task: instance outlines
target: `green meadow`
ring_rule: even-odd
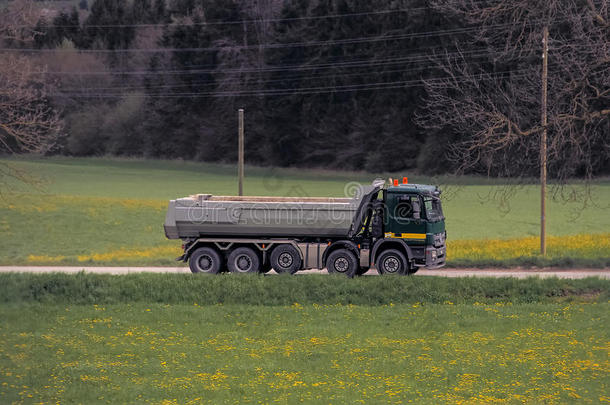
[[[245,276],[197,277],[171,274],[97,275],[81,273],[76,275],[42,274],[0,274],[0,403],[139,403],[168,404],[303,403],[314,404],[375,403],[392,404],[535,403],[552,404],[609,402],[610,281],[593,278],[579,280],[539,279],[451,279],[432,277],[365,277],[354,279],[321,275],[286,277]]]
[[[167,200],[196,193],[237,194],[235,166],[172,161],[125,159],[77,158],[1,159],[1,161],[31,178],[35,184],[26,186],[13,181],[3,185],[0,201],[0,264],[169,265],[179,253],[180,241],[166,241],[162,228]],[[610,217],[607,203],[610,199],[610,181],[598,180],[589,189],[593,198],[587,206],[577,201],[568,203],[551,199],[548,204],[548,234],[558,238],[550,243],[552,254],[545,260],[535,257],[535,239],[539,231],[539,187],[533,184],[509,189],[483,178],[469,177],[461,178],[408,176],[411,182],[439,184],[443,189],[449,241],[449,265],[465,265],[540,264],[606,266],[609,260],[610,240]],[[388,174],[349,173],[314,170],[280,169],[246,167],[245,195],[324,196],[343,196],[348,182],[370,183],[374,178],[392,176]],[[491,254],[472,251],[486,246],[498,246]],[[572,249],[569,254],[564,253],[566,245],[573,247],[583,245],[582,251]],[[579,243],[579,235],[589,235],[584,243]],[[575,191],[583,192],[583,185],[574,184]],[[524,247],[507,251],[503,245]],[[453,256],[451,250],[451,241],[456,242]],[[512,196],[507,200],[503,198],[505,192]]]
[[[163,404],[308,403],[313,404],[376,403],[391,404],[422,403],[538,403],[551,404],[609,402],[608,303],[497,304],[404,304],[369,307],[334,305],[300,305],[272,307],[145,303],[113,305],[0,305],[0,399],[5,403],[144,403]]]

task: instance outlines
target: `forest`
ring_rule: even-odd
[[[603,0],[553,0],[544,2],[481,0],[122,0],[83,0],[71,3],[12,0],[0,10],[0,84],[0,102],[9,106],[0,113],[0,151],[6,153],[34,152],[52,155],[91,156],[118,156],[196,160],[208,162],[234,162],[237,158],[237,109],[246,109],[246,163],[259,166],[289,166],[372,171],[415,171],[423,173],[478,173],[496,176],[535,176],[539,169],[539,134],[548,130],[549,176],[561,178],[604,175],[610,172],[610,31],[607,2]],[[544,46],[548,46],[548,124],[541,124],[541,65]],[[542,42],[545,29],[550,40]]]

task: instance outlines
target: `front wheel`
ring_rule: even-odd
[[[409,269],[407,260],[403,253],[397,250],[393,249],[389,249],[381,253],[376,261],[379,274],[384,275],[403,275],[408,274]]]
[[[195,250],[191,255],[189,259],[189,267],[193,273],[216,274],[222,269],[222,260],[219,254],[215,249],[208,247],[202,247]]]
[[[359,263],[355,255],[350,251],[346,249],[339,249],[329,254],[326,262],[326,266],[329,273],[343,274],[351,278],[354,276],[359,268]]]

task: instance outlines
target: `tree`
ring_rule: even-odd
[[[541,169],[542,186],[541,250],[544,254],[544,208],[546,181],[546,160],[551,175],[561,185],[574,176],[591,177],[607,164],[610,154],[608,146],[610,106],[610,28],[608,24],[608,3],[602,0],[551,0],[534,4],[526,0],[512,0],[499,3],[467,0],[436,0],[433,5],[449,18],[464,20],[466,24],[452,51],[448,51],[437,71],[439,78],[425,81],[427,96],[418,121],[423,127],[434,130],[446,130],[462,134],[461,140],[453,146],[452,155],[461,172],[484,172],[492,175],[518,177],[532,176]],[[541,58],[548,46],[548,102],[541,96],[545,89]],[[546,31],[550,40],[542,43]]]
[[[74,6],[69,14],[63,11],[53,18],[51,25],[48,25],[44,16],[38,21],[35,30],[37,33],[33,39],[34,43],[37,48],[41,48],[45,47],[54,48],[60,46],[64,40],[68,40],[77,45],[81,44],[82,40],[82,33],[80,27],[78,10]]]
[[[38,153],[44,152],[52,146],[51,142],[53,134],[57,131],[59,122],[56,112],[49,106],[47,97],[49,88],[44,81],[36,77],[37,68],[26,56],[13,56],[0,59],[0,151],[11,153],[25,152]]]
[[[165,0],[155,0],[153,6],[154,23],[160,23],[165,21],[167,17],[166,3]]]
[[[129,47],[134,37],[134,28],[130,26],[132,14],[129,11],[129,7],[126,0],[97,0],[92,4],[90,13],[83,25],[83,30],[85,34],[85,45],[89,48],[112,49],[124,49]]]
[[[176,75],[172,74],[154,76],[155,82],[148,80],[149,107],[152,112],[143,129],[146,136],[146,155],[165,156],[216,161],[225,161],[235,157],[234,138],[226,135],[234,133],[234,109],[229,122],[227,115],[230,104],[223,99],[191,97],[192,94],[208,94],[217,88],[219,75],[213,71],[219,67],[219,62],[223,57],[216,48],[223,46],[228,50],[241,39],[242,30],[240,24],[204,24],[210,22],[240,20],[240,9],[236,1],[216,0],[180,0],[173,3],[173,18],[178,24],[170,24],[165,28],[161,42],[162,46],[173,49],[165,53],[158,53],[151,58],[151,70],[180,71],[194,70],[197,74]],[[197,52],[196,48],[214,48]]]
[[[337,168],[376,171],[393,171],[414,169],[426,133],[412,123],[413,111],[423,94],[421,87],[404,85],[426,75],[426,65],[416,58],[429,46],[434,45],[436,39],[408,40],[409,36],[424,31],[429,31],[436,18],[433,12],[427,12],[424,1],[398,1],[364,2],[356,0],[310,1],[291,0],[284,2],[281,18],[286,19],[275,24],[275,41],[288,46],[267,49],[267,61],[274,66],[288,65],[296,67],[292,69],[279,69],[269,74],[270,87],[280,94],[266,98],[267,121],[273,123],[266,132],[272,164],[293,165],[319,165]],[[290,46],[290,43],[315,42],[318,46]],[[325,16],[347,14],[349,17],[329,18]],[[391,12],[377,13],[378,9]]]
[[[58,113],[50,106],[47,97],[51,87],[46,83],[42,74],[44,69],[28,57],[7,51],[0,59],[0,153],[17,153],[21,152],[40,153],[49,149],[52,145],[59,129]],[[15,0],[0,11],[0,46],[30,44],[37,32],[32,29],[37,18],[33,3],[27,0]],[[35,183],[34,179],[25,172],[7,163],[0,163],[0,184],[7,185],[9,178],[30,184]]]
[[[29,152],[34,153],[44,152],[50,148],[59,128],[59,121],[57,112],[49,105],[48,97],[52,87],[45,81],[44,66],[38,65],[34,59],[15,52],[7,52],[0,59],[0,152],[9,153]],[[31,2],[24,0],[16,0],[0,13],[0,42],[16,42],[22,44],[30,44],[37,33],[31,29],[36,18]]]

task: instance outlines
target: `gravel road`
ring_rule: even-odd
[[[510,277],[517,278],[538,277],[543,278],[554,277],[572,279],[595,277],[610,279],[610,268],[598,269],[573,269],[551,268],[536,269],[514,268],[509,269],[489,268],[480,269],[476,268],[462,268],[458,269],[449,268],[434,270],[420,270],[415,276],[471,277]],[[72,273],[83,271],[90,273],[113,274],[123,274],[147,272],[152,273],[190,273],[189,267],[102,267],[62,266],[0,266],[0,272],[47,273],[53,272]],[[305,270],[297,274],[326,274],[326,270]],[[377,275],[376,270],[371,270],[365,275]],[[277,274],[272,271],[268,275]]]

